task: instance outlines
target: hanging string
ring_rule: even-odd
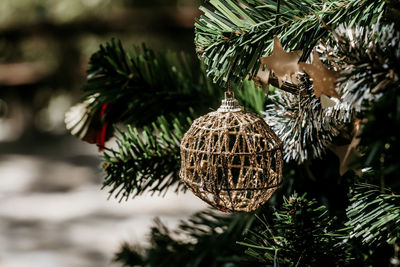
[[[275,25],[277,29],[278,26],[280,13],[280,0],[277,0],[277,4],[276,15]]]
[[[232,95],[231,87],[231,83],[232,82],[228,81],[228,86],[227,93],[228,95]]]

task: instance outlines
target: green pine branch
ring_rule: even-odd
[[[347,210],[347,215],[349,220],[346,224],[352,228],[350,237],[359,239],[364,243],[370,245],[381,245],[386,243],[393,244],[398,244],[400,236],[400,195],[394,193],[386,189],[382,192],[379,187],[367,184],[359,184],[351,192],[351,204]]]
[[[208,82],[200,64],[185,53],[161,52],[157,53],[143,45],[142,48],[134,46],[132,50],[126,51],[120,42],[114,39],[104,45],[91,57],[87,83],[83,88],[88,97],[96,95],[96,101],[92,104],[97,111],[104,103],[108,105],[104,120],[110,122],[120,122],[142,126],[155,121],[157,117],[162,115],[170,119],[174,117],[176,113],[188,113],[190,107],[197,107],[196,112],[204,112],[211,106],[217,106],[223,91]]]
[[[250,74],[254,76],[258,70],[260,63],[259,58],[270,53],[272,49],[273,36],[278,35],[286,49],[294,50],[303,49],[303,60],[308,57],[310,52],[320,39],[326,39],[329,35],[329,28],[335,28],[341,23],[347,23],[351,26],[357,22],[361,25],[371,25],[381,20],[385,10],[385,2],[381,0],[377,1],[373,0],[362,1],[356,0],[344,1],[330,0],[326,1],[308,0],[301,1],[293,0],[280,0],[279,24],[275,24],[276,19],[277,1],[273,0],[209,0],[210,7],[200,7],[204,14],[195,24],[196,30],[195,42],[199,56],[207,68],[207,74],[213,78],[214,82],[218,81],[224,83],[230,80],[241,81]]]
[[[237,242],[247,247],[246,253],[261,262],[269,266],[332,266],[333,261],[336,267],[351,260],[351,256],[347,251],[347,246],[343,241],[347,236],[346,229],[339,230],[333,229],[337,226],[335,220],[328,216],[326,207],[318,205],[315,200],[308,200],[305,194],[300,196],[295,193],[288,199],[284,198],[284,202],[281,207],[274,212],[273,217],[273,223],[269,222],[265,217],[259,219],[262,226],[251,230],[245,242]]]
[[[170,186],[177,186],[176,190],[184,190],[183,184],[180,182],[178,174],[180,166],[179,146],[180,140],[185,132],[189,127],[191,123],[191,119],[187,117],[186,121],[175,119],[169,123],[165,117],[159,117],[155,123],[150,127],[145,126],[141,131],[128,125],[126,131],[118,130],[119,134],[117,138],[117,150],[108,149],[104,154],[104,159],[103,168],[106,174],[104,185],[111,188],[108,192],[116,198],[125,199],[139,195],[145,192],[160,193],[164,193]]]

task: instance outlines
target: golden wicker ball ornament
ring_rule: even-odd
[[[181,151],[181,164],[180,177],[189,189],[200,198],[212,206],[224,212],[237,211],[249,212],[255,210],[270,198],[282,182],[282,142],[262,118],[254,114],[245,111],[230,92],[230,97],[226,94],[221,106],[217,111],[209,113],[195,120],[182,139],[180,147]]]

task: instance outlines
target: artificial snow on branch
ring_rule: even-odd
[[[358,113],[363,110],[370,109],[373,103],[378,101],[386,90],[399,81],[400,71],[400,33],[394,29],[394,25],[375,25],[371,27],[359,25],[350,26],[346,24],[342,24],[334,31],[333,38],[326,44],[319,47],[326,52],[325,58],[330,60],[342,68],[341,76],[338,80],[338,86],[344,102],[349,102]]]
[[[324,109],[321,104],[321,101],[315,96],[312,84],[308,76],[303,76],[300,80],[301,82],[299,86],[301,94],[297,95],[277,90],[273,94],[274,103],[267,105],[264,118],[281,139],[284,145],[284,158],[287,163],[292,160],[300,164],[307,160],[322,158],[326,150],[333,140],[347,124],[351,123],[354,117],[354,113],[350,104],[337,102],[335,106]]]

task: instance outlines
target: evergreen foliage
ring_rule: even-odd
[[[343,100],[345,102],[351,103],[353,108],[359,112],[368,110],[382,97],[384,92],[393,88],[394,83],[398,81],[400,73],[400,65],[397,63],[400,59],[400,34],[394,30],[394,25],[380,25],[376,24],[371,27],[365,27],[358,25],[351,27],[342,23],[336,30],[331,40],[331,44],[326,47],[321,46],[323,51],[329,51],[328,58],[335,62],[336,65],[340,67],[342,75],[338,82]]]
[[[138,129],[127,125],[127,131],[118,130],[120,136],[117,140],[118,149],[114,151],[110,149],[104,153],[104,159],[103,168],[106,174],[104,186],[111,187],[110,194],[114,194],[116,198],[125,199],[139,195],[145,192],[160,193],[164,192],[172,185],[178,184],[177,190],[183,189],[183,185],[179,181],[179,143],[184,133],[189,127],[192,119],[188,118],[183,124],[176,118],[170,123],[163,117],[159,117],[157,121],[150,127],[145,126],[140,134]]]
[[[280,90],[275,90],[273,94],[274,100],[271,104],[267,105],[264,113],[265,119],[281,139],[284,144],[284,158],[286,162],[294,161],[300,164],[308,160],[321,158],[325,155],[327,148],[331,145],[334,138],[340,134],[342,128],[351,122],[354,118],[354,113],[351,106],[345,103],[341,103],[333,107],[325,109],[323,108],[319,99],[315,97],[311,79],[305,74],[299,87],[300,94],[296,95]]]
[[[91,57],[87,83],[83,88],[88,97],[97,95],[93,110],[105,104],[109,105],[104,120],[112,123],[119,122],[134,124],[139,127],[150,124],[162,115],[169,119],[175,117],[178,112],[189,114],[190,106],[196,106],[196,112],[206,112],[205,107],[216,106],[221,93],[207,81],[200,65],[186,54],[179,54],[172,52],[163,52],[157,53],[143,45],[142,48],[135,46],[128,53],[123,47],[120,41],[114,39],[104,45]]]
[[[250,72],[253,77],[258,70],[260,63],[259,59],[261,55],[268,55],[272,49],[273,36],[277,34],[286,49],[297,50],[303,50],[303,60],[307,58],[310,52],[320,39],[325,40],[329,35],[329,28],[335,28],[341,23],[347,22],[350,27],[356,23],[364,26],[379,22],[384,13],[385,1],[381,0],[377,1],[373,0],[362,1],[356,0],[345,1],[331,0],[326,1],[308,0],[299,1],[295,0],[280,0],[280,10],[277,14],[277,1],[273,0],[209,0],[210,8],[200,7],[204,14],[196,23],[196,45],[198,54],[207,67],[207,74],[217,81],[224,83],[230,80],[243,80]],[[279,16],[277,25],[275,16]]]
[[[259,219],[262,223],[262,227],[252,229],[246,242],[238,242],[247,247],[246,253],[269,266],[341,266],[350,260],[350,256],[348,253],[347,244],[343,241],[347,236],[346,228],[341,231],[336,229],[335,220],[330,218],[326,207],[320,205],[314,200],[308,200],[305,194],[301,196],[295,193],[287,199],[285,198],[281,207],[274,212],[273,216],[273,220],[270,224],[265,217]]]

